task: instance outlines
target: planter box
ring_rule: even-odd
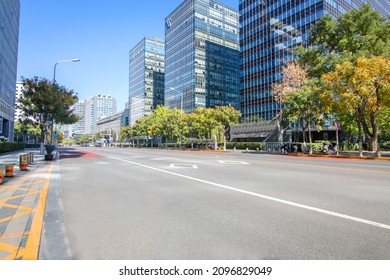
[[[46,154],[45,156],[45,160],[50,161],[48,160],[53,160],[54,156],[53,154]]]

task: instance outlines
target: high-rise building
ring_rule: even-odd
[[[272,84],[280,80],[281,76],[281,69],[284,63],[294,59],[293,48],[307,41],[311,27],[323,16],[328,13],[335,18],[353,8],[357,8],[363,4],[368,3],[385,16],[390,14],[390,2],[382,0],[258,0],[239,0],[240,22],[240,38],[241,56],[240,60],[241,74],[241,110],[245,121],[272,120],[281,106],[272,99]]]
[[[165,105],[170,108],[175,107],[179,108],[183,107],[184,111],[188,113],[199,107],[215,107],[229,104],[239,110],[239,24],[238,11],[215,0],[185,0],[172,12],[166,18],[165,37]]]
[[[9,139],[9,141],[13,141],[14,135],[15,96],[16,86],[17,66],[19,31],[20,0],[0,0],[0,139]]]
[[[159,105],[164,105],[164,51],[165,45],[163,39],[153,38],[144,38],[130,51],[129,66],[129,98],[130,120],[130,124],[133,125],[137,119],[150,114]]]
[[[85,128],[85,113],[86,101],[84,100],[78,100],[78,102],[73,105],[72,108],[74,113],[79,119],[77,122],[71,125],[70,126],[69,132],[69,136],[76,135],[80,135],[84,134]]]
[[[85,133],[97,133],[97,121],[103,118],[111,116],[117,113],[117,100],[109,95],[99,94],[88,98],[85,102],[85,110],[84,117]]]
[[[16,85],[15,102],[15,111],[14,118],[15,122],[21,118],[22,111],[19,109],[18,108],[18,104],[20,104],[19,100],[23,97],[23,83],[21,82],[17,82]]]

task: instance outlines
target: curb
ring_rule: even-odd
[[[390,158],[386,157],[381,157],[363,156],[355,156],[341,155],[337,156],[325,155],[307,154],[289,154],[286,156],[305,157],[318,157],[340,159],[354,159],[369,160],[373,160],[390,161]]]

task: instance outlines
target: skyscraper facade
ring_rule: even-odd
[[[239,110],[239,26],[238,11],[214,0],[185,0],[171,13],[166,18],[166,24],[165,33],[166,37],[165,70],[165,105],[171,108],[175,107],[184,109],[188,114],[198,107],[212,107],[230,104]]]
[[[13,142],[14,128],[15,101],[17,66],[18,47],[19,35],[19,24],[20,4],[20,0],[0,0],[0,137],[3,139],[8,139]]]
[[[272,97],[271,85],[281,79],[281,69],[284,63],[294,59],[293,48],[307,41],[311,27],[316,24],[319,18],[328,13],[335,18],[353,8],[357,8],[363,4],[368,3],[383,15],[390,15],[390,3],[384,0],[280,0],[239,0],[240,22],[240,39],[241,55],[240,59],[241,83],[241,111],[246,122],[262,120],[270,120],[274,118],[281,105],[274,101]]]
[[[99,94],[88,98],[85,102],[85,110],[84,117],[85,133],[97,133],[97,121],[103,118],[111,116],[117,113],[117,100],[109,95]]]
[[[164,105],[164,51],[165,45],[163,39],[153,38],[144,38],[130,51],[129,66],[129,98],[130,120],[130,124],[133,125],[137,119],[150,114],[159,105]]]
[[[14,118],[15,122],[19,120],[21,117],[22,112],[19,108],[18,110],[18,105],[20,104],[19,100],[23,97],[23,84],[22,82],[18,82],[16,83],[15,98],[15,111]]]
[[[71,125],[70,126],[70,131],[69,136],[76,135],[80,135],[84,134],[85,128],[85,107],[86,101],[84,100],[78,100],[78,102],[73,105],[72,108],[74,111],[74,113],[77,117],[78,115],[79,120],[75,123]]]

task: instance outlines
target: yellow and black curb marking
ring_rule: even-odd
[[[5,184],[0,186],[0,260],[13,260],[17,259],[28,260],[37,260],[41,238],[44,214],[47,196],[54,165],[53,163],[35,171],[36,174],[27,174],[19,178],[14,178],[11,184]]]

